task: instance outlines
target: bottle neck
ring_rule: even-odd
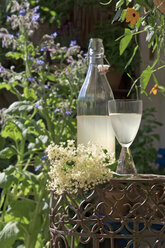
[[[99,64],[103,65],[103,56],[89,56],[89,64],[94,64],[99,65]]]

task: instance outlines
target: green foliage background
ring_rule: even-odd
[[[42,37],[41,43],[35,46],[30,36],[38,27],[40,18],[39,11],[40,7],[31,9],[27,1],[21,4],[13,0],[9,6],[6,26],[9,25],[9,29],[5,28],[1,29],[2,44],[7,51],[5,55],[10,61],[11,66],[7,67],[0,65],[0,90],[5,89],[15,96],[16,100],[6,109],[1,110],[1,127],[0,142],[1,146],[0,157],[1,168],[0,179],[1,196],[0,207],[1,211],[0,220],[0,248],[20,247],[33,248],[49,247],[49,193],[46,186],[48,177],[49,165],[47,161],[45,150],[50,142],[52,141],[58,144],[69,139],[76,139],[76,110],[78,93],[83,82],[86,70],[86,60],[79,46],[71,44],[69,47],[64,47],[56,42],[56,33]]]
[[[67,47],[58,44],[56,34],[47,35],[41,38],[41,44],[35,45],[31,35],[38,27],[40,16],[35,15],[41,12],[41,17],[45,17],[45,21],[56,22],[58,28],[62,16],[69,11],[74,1],[56,1],[56,8],[54,9],[53,1],[30,1],[31,5],[30,7],[28,1],[19,2],[13,1],[5,2],[7,7],[9,2],[10,4],[7,13],[9,17],[6,18],[6,12],[2,12],[2,16],[1,43],[2,47],[0,71],[0,90],[4,90],[8,91],[15,96],[16,101],[6,109],[0,111],[1,122],[0,145],[0,162],[1,166],[0,181],[1,194],[0,209],[0,248],[49,248],[49,193],[46,187],[46,183],[48,178],[49,164],[47,160],[45,150],[49,143],[53,141],[57,144],[68,139],[76,139],[76,110],[78,93],[83,82],[87,67],[86,60],[79,46],[71,44]],[[154,121],[154,111],[152,110],[146,114],[145,124],[137,137],[136,146],[134,153],[135,160],[139,161],[139,171],[145,172],[147,167],[140,167],[144,162],[148,165],[147,172],[151,169],[149,166],[154,160],[156,156],[149,156],[156,153],[153,147],[154,138],[158,138],[155,132],[155,127],[160,124]],[[124,36],[126,43],[122,46],[121,53],[123,53],[128,44],[127,36],[132,39],[132,31],[126,30]],[[114,45],[117,50],[115,41],[113,39],[113,46],[107,42],[110,50]],[[40,5],[39,10],[35,11],[36,3]],[[122,63],[124,68],[124,62],[129,62],[127,56]],[[26,10],[25,15],[20,14],[20,10]],[[113,59],[117,61],[120,55]],[[89,2],[93,5],[93,0]],[[33,21],[34,14],[36,19]],[[138,158],[139,153],[142,155]],[[79,4],[83,4],[82,0]]]

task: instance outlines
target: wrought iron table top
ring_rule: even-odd
[[[111,179],[110,182],[103,185],[97,185],[92,191],[84,192],[82,188],[75,194],[69,194],[66,192],[60,196],[56,195],[52,191],[50,202],[50,223],[51,245],[52,248],[64,247],[69,248],[80,247],[75,245],[79,242],[85,247],[134,248],[165,248],[165,175],[136,175],[138,176],[115,178]]]

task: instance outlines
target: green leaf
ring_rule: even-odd
[[[32,173],[28,171],[22,171],[21,173],[24,177],[25,175],[25,178],[36,184],[38,184],[39,180],[38,182],[38,176],[33,173]]]
[[[148,30],[147,28],[147,32],[146,41],[149,43],[150,42],[155,33],[154,28],[149,28]]]
[[[131,30],[126,28],[125,30],[124,37],[121,39],[119,47],[120,53],[121,56],[125,50],[128,46],[133,36],[131,32]]]
[[[120,18],[122,22],[125,20],[126,14],[126,9],[124,9],[121,14],[121,17]]]
[[[0,83],[0,89],[4,89],[5,87],[6,90],[10,90],[11,89],[11,85],[7,83]]]
[[[20,112],[26,112],[24,111],[30,112],[34,107],[31,102],[32,101],[17,101],[12,104],[10,106],[5,112],[5,113],[10,114],[15,113],[19,113],[20,115]]]
[[[49,137],[46,135],[41,135],[37,138],[44,144],[46,144],[48,141]]]
[[[49,12],[50,9],[47,7],[41,7],[42,10],[46,12]]]
[[[123,5],[125,1],[123,0],[119,0],[116,4],[116,9],[117,9]]]
[[[39,128],[47,130],[46,129],[45,125],[43,121],[43,119],[42,121],[41,119],[37,121],[37,126],[38,124]]]
[[[152,74],[155,84],[159,84],[159,83],[154,73]]]
[[[148,65],[146,69],[142,72],[141,77],[140,75],[142,89],[145,90],[147,86],[153,72],[152,71],[151,67]]]
[[[0,186],[1,188],[5,188],[5,189],[9,187],[11,185],[17,181],[17,177],[16,179],[13,175],[6,175],[5,172],[1,172],[3,173],[0,173]]]
[[[53,74],[48,74],[47,77],[49,80],[53,81],[53,82],[57,80],[57,77]]]
[[[3,172],[1,173],[0,174],[0,186],[3,187],[5,186],[3,185],[5,185],[7,181],[7,177],[5,173]]]
[[[12,201],[11,200],[10,207],[10,211],[9,209],[8,213],[15,216],[16,217],[20,218],[21,222],[24,223],[28,224],[31,220],[31,218],[34,212],[36,205],[36,204],[33,200],[29,200],[28,197],[26,200],[26,198],[22,200]]]
[[[125,69],[130,65],[139,47],[138,44],[134,49],[133,53],[131,57],[127,63],[125,67]]]
[[[123,9],[119,8],[116,13],[112,21],[112,23],[118,20],[121,15],[122,11],[122,10]]]
[[[126,0],[126,5],[127,7],[132,0]]]
[[[6,176],[7,175],[8,175],[12,174],[15,170],[15,166],[10,165],[9,167],[5,169]]]
[[[32,89],[27,88],[29,87],[25,87],[24,90],[24,95],[26,99],[28,99],[37,100],[37,96],[35,95],[35,91]]]
[[[50,13],[51,15],[55,17],[57,15],[55,11],[51,10]]]
[[[4,149],[0,151],[0,158],[3,159],[9,159],[15,155],[16,155],[16,151],[12,148],[11,147],[8,147],[4,148]]]
[[[20,129],[17,124],[11,121],[8,121],[4,126],[1,132],[2,137],[6,138],[8,137],[14,140],[15,141],[21,140],[22,138],[22,133]]]
[[[9,52],[6,54],[6,58],[7,57],[13,58],[17,60],[21,58],[22,60],[24,58],[22,53],[16,52]]]
[[[116,171],[117,165],[118,165],[118,161],[115,161],[114,163],[107,166],[105,167],[111,169],[112,171]]]
[[[161,93],[164,94],[165,92],[165,87],[163,86],[159,86],[159,88],[158,88]]]
[[[19,235],[20,232],[18,226],[18,222],[14,222],[14,223],[10,221],[10,222],[6,224],[4,228],[0,231],[0,247],[3,248],[7,248],[12,247],[13,244]]]

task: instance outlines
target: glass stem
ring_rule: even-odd
[[[117,171],[117,173],[124,174],[137,174],[137,171],[131,154],[129,147],[122,147],[120,155],[118,162]]]

